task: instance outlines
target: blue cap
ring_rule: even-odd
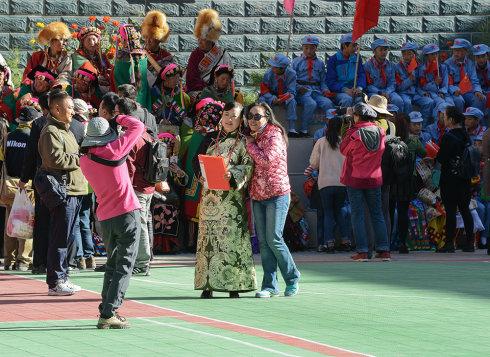
[[[413,123],[419,123],[423,122],[423,118],[421,113],[417,111],[412,111],[414,112],[409,113],[410,122]]]
[[[326,112],[325,118],[326,117],[328,119],[333,119],[337,114],[337,113],[336,109],[328,109]]]
[[[391,113],[397,113],[401,110],[399,110],[398,106],[397,106],[393,104],[388,104],[387,106],[387,110]]]
[[[301,42],[301,45],[314,45],[318,46],[318,45],[320,42],[318,37],[317,36],[313,36],[309,35],[303,38]]]
[[[450,106],[447,102],[443,101],[444,102],[439,102],[441,103],[437,106],[436,111],[437,113],[444,112],[445,112],[446,108]]]
[[[471,44],[468,40],[459,38],[457,39],[455,39],[452,47],[450,48],[453,49],[470,49],[472,45]]]
[[[403,51],[409,50],[416,51],[418,50],[419,46],[414,42],[406,41],[402,46],[400,50]]]
[[[490,51],[490,48],[485,44],[478,44],[472,47],[472,49],[473,55],[477,56],[484,55]]]
[[[371,45],[371,49],[374,51],[377,47],[389,47],[387,40],[383,38],[378,38],[380,39],[376,39]]]
[[[479,119],[480,120],[482,119],[484,115],[482,111],[477,108],[473,107],[468,107],[464,113],[462,114],[465,116],[473,116]]]
[[[423,45],[422,52],[425,56],[426,55],[439,52],[440,50],[438,45],[436,44],[428,44],[424,46]]]
[[[278,54],[277,54],[268,61],[268,64],[272,66],[273,67],[284,68],[289,66],[290,62],[289,58],[285,55],[280,53]]]
[[[349,34],[345,34],[341,36],[340,40],[340,44],[348,43],[352,43],[352,35],[350,32]]]

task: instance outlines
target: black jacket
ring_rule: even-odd
[[[24,160],[21,177],[21,181],[27,183],[28,181],[33,179],[37,169],[41,164],[41,158],[38,149],[38,143],[40,134],[46,123],[48,119],[44,116],[42,116],[33,121],[31,128],[30,135]]]
[[[437,156],[437,160],[441,165],[441,171],[440,184],[441,188],[446,187],[450,187],[456,190],[470,187],[471,179],[464,179],[454,176],[451,172],[451,167],[450,163],[452,159],[463,154],[464,149],[470,142],[470,138],[465,128],[456,128],[443,135],[439,151]]]
[[[5,155],[7,174],[12,177],[20,178],[22,174],[24,158],[27,152],[27,147],[29,142],[30,134],[30,127],[19,127],[12,132],[8,134],[7,138]]]

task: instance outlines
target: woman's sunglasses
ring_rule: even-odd
[[[249,113],[247,118],[250,122],[251,120],[256,121],[260,121],[263,117],[267,117],[263,115],[256,113],[258,114],[253,114]]]

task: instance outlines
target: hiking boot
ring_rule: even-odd
[[[112,317],[108,318],[99,317],[98,323],[97,324],[97,328],[100,329],[126,329],[130,327],[129,323],[125,318],[120,316],[116,313]]]
[[[96,261],[94,256],[92,256],[86,259],[85,260],[86,265],[86,269],[91,269],[91,270],[96,268]]]
[[[94,268],[94,271],[97,272],[105,272],[106,268],[106,265],[104,264],[99,266],[98,266]]]
[[[366,252],[359,252],[350,257],[354,261],[363,262],[367,262],[369,260],[368,255]]]
[[[235,291],[231,291],[233,292],[229,292],[229,297],[232,298],[239,298],[239,293]]]
[[[81,291],[83,289],[79,286],[74,284],[68,279],[67,279],[63,282],[75,292]]]
[[[81,257],[83,258],[80,258],[77,262],[77,268],[80,270],[85,270],[86,268],[86,263],[85,258]]]
[[[211,290],[204,290],[201,295],[200,297],[203,299],[209,299],[213,298],[213,294]]]
[[[75,292],[73,289],[64,282],[63,281],[59,281],[54,288],[49,288],[48,293],[49,296],[69,296],[74,294]]]
[[[381,252],[377,252],[375,256],[375,258],[380,259],[383,261],[391,261],[391,256],[389,251],[383,251]]]

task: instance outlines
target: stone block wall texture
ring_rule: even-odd
[[[109,15],[121,21],[138,20],[149,10],[158,9],[166,12],[172,32],[167,46],[176,56],[180,64],[185,65],[190,52],[197,44],[192,34],[194,21],[197,11],[210,6],[220,12],[223,24],[223,34],[219,42],[231,53],[237,73],[237,83],[248,86],[254,79],[254,72],[260,72],[267,68],[267,60],[276,52],[285,52],[288,38],[289,18],[282,5],[282,1],[268,0],[80,0],[0,0],[0,53],[8,57],[11,49],[20,49],[22,58],[21,64],[25,64],[28,53],[32,48],[29,42],[35,35],[33,30],[37,21],[49,22],[59,20],[70,23],[86,24],[89,15],[100,16]],[[457,37],[464,37],[473,43],[490,42],[490,0],[382,0],[379,25],[361,38],[361,44],[364,58],[370,56],[369,45],[375,38],[386,37],[392,48],[391,59],[397,58],[401,44],[408,40],[415,41],[421,45],[436,42],[444,49],[448,49],[448,43]],[[320,57],[326,59],[338,49],[340,34],[351,31],[356,0],[296,0],[290,56],[300,54],[300,39],[307,34],[319,35],[321,41],[318,51]]]

